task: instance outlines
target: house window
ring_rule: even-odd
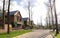
[[[17,21],[20,21],[18,15],[17,17]]]
[[[17,16],[17,20],[18,22],[18,18]]]
[[[21,20],[21,18],[19,17],[17,17],[17,21],[20,22]]]
[[[21,17],[20,20],[21,22]]]

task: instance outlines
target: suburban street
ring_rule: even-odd
[[[35,30],[32,32],[31,32],[21,35],[14,37],[15,38],[53,38],[53,37],[50,32],[49,30],[42,30],[38,29],[40,30]]]
[[[60,0],[0,0],[0,38],[60,38],[60,6],[59,3],[60,5]]]

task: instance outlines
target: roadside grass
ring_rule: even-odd
[[[25,33],[31,32],[33,30],[18,30],[10,32],[10,34],[4,33],[0,33],[0,38],[11,38],[16,36],[21,35]]]
[[[56,37],[55,35],[56,38],[60,38],[60,34],[59,33]],[[54,36],[56,33],[57,32],[53,32]]]

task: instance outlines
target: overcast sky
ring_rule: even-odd
[[[42,17],[42,19],[43,20],[42,23],[45,24],[45,19],[47,11],[47,8],[45,4],[43,4],[48,2],[48,0],[30,0],[32,10],[34,23],[37,24],[37,22],[40,23],[41,21],[40,21]],[[11,0],[11,2],[10,11],[19,10],[21,13],[22,17],[28,17],[29,15],[27,7],[28,7],[28,0]],[[60,11],[60,7],[59,3],[60,5],[60,0],[56,0],[56,6],[58,17],[59,21],[58,19],[58,23],[60,21],[59,17],[60,17],[59,15]],[[0,0],[0,6],[2,9],[2,0]],[[7,9],[7,5],[6,5],[5,9]],[[7,4],[7,2],[5,3]],[[6,1],[7,1],[8,0],[6,0]]]

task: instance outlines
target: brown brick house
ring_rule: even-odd
[[[10,25],[11,23],[13,28],[14,27],[18,24],[17,23],[22,21],[22,17],[20,13],[20,11],[11,11],[10,14]],[[7,16],[6,17],[7,19]],[[6,21],[7,23],[7,20]]]
[[[10,14],[10,22],[9,22],[11,26],[12,24],[13,29],[14,28],[18,27],[22,25],[21,23],[22,21],[22,17],[20,13],[20,11],[11,11]],[[0,27],[1,27],[3,23],[2,20],[3,20],[2,17],[2,13],[0,13]],[[7,17],[7,12],[5,12],[5,24],[9,23],[8,22],[7,18],[8,16]],[[18,22],[19,22],[19,23],[18,24]]]

